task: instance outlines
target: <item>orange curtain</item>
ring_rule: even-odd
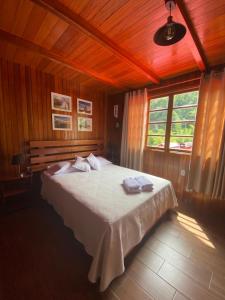
[[[225,184],[220,182],[224,180],[224,168],[224,151],[220,150],[224,148],[224,140],[223,135],[225,115],[225,70],[219,73],[213,72],[209,75],[205,76],[203,75],[201,79],[198,110],[197,115],[195,133],[189,177],[188,189],[194,192],[201,193],[207,197],[204,199],[212,199],[213,194],[218,196],[220,189]]]
[[[121,146],[121,165],[130,168],[142,171],[143,161],[143,155],[145,139],[145,135],[147,114],[147,89],[143,89],[145,90],[132,91],[125,94],[125,103],[123,121],[122,139]]]

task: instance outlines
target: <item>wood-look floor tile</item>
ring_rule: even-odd
[[[166,300],[172,300],[175,293],[175,289],[172,287],[166,282],[156,274],[143,264],[137,260],[134,260],[130,266],[128,267],[127,271],[130,277],[138,283],[144,290],[148,292],[149,295],[155,299]]]
[[[174,242],[177,243],[177,241],[188,244],[189,243],[192,247],[194,249],[196,248],[201,250],[209,254],[211,254],[219,256],[223,259],[225,259],[225,245],[224,245],[218,241],[215,237],[213,237],[209,234],[208,234],[206,230],[202,229],[201,235],[192,232],[187,230],[183,231],[179,239],[175,240],[174,238]],[[167,236],[164,240],[166,242],[168,238]],[[158,238],[160,239],[160,235]]]
[[[150,269],[156,273],[157,273],[160,268],[165,260],[161,258],[161,257],[146,247],[142,247],[138,252],[136,256],[138,260],[139,260],[144,264],[150,268]]]
[[[185,296],[178,292],[177,291],[173,300],[187,300],[189,299],[185,297]]]
[[[102,294],[101,300],[120,300],[120,298],[110,289],[107,290],[107,291]]]
[[[125,272],[120,276],[116,278],[111,282],[110,287],[113,291],[114,291],[126,281],[128,276],[126,269]]]
[[[208,268],[212,270],[213,272],[222,276],[225,276],[225,261],[219,257],[215,255],[210,255],[207,253],[203,251],[198,251],[200,250],[195,249],[191,255],[190,260],[194,263],[198,265],[204,265]]]
[[[217,249],[215,245],[215,248],[204,246],[205,247],[201,246],[203,247],[197,247],[193,249],[193,250],[201,255],[202,255],[207,258],[210,257],[214,257],[214,261],[219,264],[222,264],[224,268],[225,266],[225,258],[224,256],[219,254]],[[224,250],[225,252],[225,249]]]
[[[129,277],[127,277],[127,279],[114,291],[115,293],[119,298],[119,299],[126,300],[153,300],[153,298],[148,295],[141,286],[140,286],[133,280]]]
[[[155,252],[156,254],[164,259],[168,259],[173,260],[185,258],[186,257],[182,255],[175,250],[170,247],[164,243],[156,239],[152,238],[145,243],[145,247],[146,247]]]
[[[173,249],[175,250],[184,256],[189,257],[191,257],[190,256],[192,252],[192,246],[190,243],[190,242],[184,240],[184,239],[168,236],[167,234],[161,233],[162,234],[157,234],[156,237],[159,240],[163,242]]]
[[[210,239],[210,236],[209,239],[209,245],[207,245],[207,240],[204,244],[204,241],[201,241],[201,243],[199,243],[197,248],[201,251],[205,251],[204,252],[209,254],[210,255],[216,256],[225,261],[225,247],[221,245],[217,244],[219,243],[214,240],[215,239]]]
[[[225,258],[225,240],[220,237],[216,236],[214,232],[210,231],[204,227],[199,223],[196,220],[194,225],[192,224],[188,225],[189,223],[180,222],[177,220],[173,220],[173,226],[176,226],[179,231],[180,229],[181,237],[181,238],[185,239],[190,240],[199,247],[203,248],[205,250],[204,251],[216,253],[218,255],[224,258]],[[196,225],[198,229],[197,231],[196,229]],[[209,246],[211,243],[212,247]]]
[[[213,274],[213,276],[210,284],[210,288],[213,292],[217,293],[222,297],[225,299],[225,276],[222,276],[217,274]]]
[[[174,250],[165,244],[157,240],[150,240],[152,241],[146,243],[146,247],[148,247],[158,254],[160,256],[167,262],[171,264],[192,278],[208,288],[212,275],[212,271],[211,271],[203,266],[200,266],[197,264],[192,263],[191,260],[185,257]]]
[[[187,297],[192,299],[195,300],[217,300],[222,299],[213,293],[196,282],[179,270],[177,269],[173,266],[167,263],[164,263],[159,272],[159,275],[165,280],[169,283],[175,288]]]
[[[156,233],[159,234],[163,233],[168,235],[169,236],[176,238],[180,237],[181,233],[179,229],[180,228],[175,227],[171,221],[167,221],[161,224],[160,225],[156,230]]]

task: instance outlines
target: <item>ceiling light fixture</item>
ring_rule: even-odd
[[[154,36],[154,41],[157,45],[164,46],[168,46],[176,43],[182,39],[185,36],[186,32],[186,28],[182,24],[174,22],[172,17],[171,14],[171,10],[175,9],[176,5],[175,0],[165,0],[165,5],[168,10],[169,10],[170,14],[167,20],[167,23],[163,26],[158,29]]]

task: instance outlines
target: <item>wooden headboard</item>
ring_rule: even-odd
[[[96,155],[100,155],[104,154],[104,140],[58,140],[56,141],[30,141],[29,143],[30,165],[33,172],[38,171],[44,170],[48,166],[54,163],[59,161],[70,160],[74,160],[76,155],[84,157],[88,156],[91,152]]]

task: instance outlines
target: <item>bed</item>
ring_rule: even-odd
[[[65,225],[72,229],[74,235],[84,246],[87,253],[93,257],[92,262],[88,276],[89,280],[94,283],[100,278],[100,291],[104,291],[109,285],[114,278],[120,275],[124,272],[124,258],[142,239],[145,234],[166,211],[177,206],[177,200],[172,186],[170,182],[164,179],[146,174],[143,175],[148,177],[154,183],[154,190],[151,192],[143,192],[139,194],[130,195],[126,194],[121,184],[124,178],[142,175],[143,173],[111,164],[98,171],[93,170],[90,172],[75,172],[67,174],[50,176],[44,171],[42,178],[42,197],[49,202],[63,219]]]
[[[88,275],[89,280],[94,283],[100,278],[100,291],[104,291],[108,287],[112,280],[123,273],[125,269],[124,264],[124,259],[129,252],[140,242],[146,233],[167,210],[177,206],[177,200],[172,186],[170,182],[164,179],[111,164],[104,166],[101,170],[97,171],[93,170],[89,172],[76,172],[60,175],[55,175],[51,176],[45,171],[46,167],[57,162],[67,160],[74,160],[76,154],[83,157],[88,156],[91,152],[96,155],[100,155],[104,154],[104,140],[68,140],[46,141],[30,141],[29,146],[30,165],[33,172],[38,171],[42,171],[42,197],[51,204],[64,221],[64,224],[72,230],[76,239],[80,241],[85,248],[87,253],[93,257],[92,263]],[[154,185],[154,190],[151,192],[143,192],[139,194],[127,195],[123,189],[122,184],[124,178],[129,177],[138,176],[143,175],[150,179]]]

